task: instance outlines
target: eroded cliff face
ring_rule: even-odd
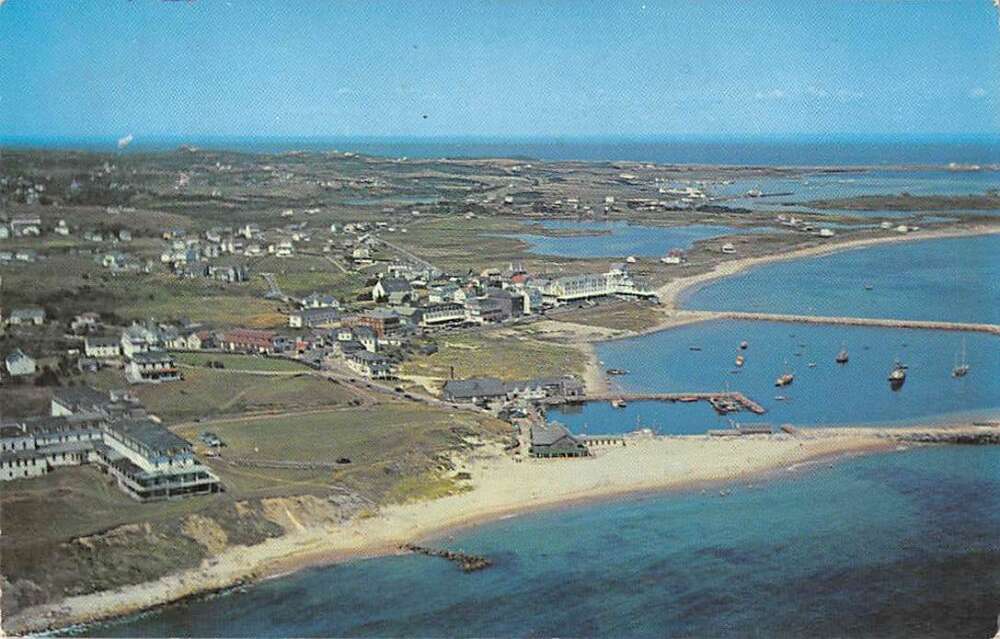
[[[25,544],[3,555],[0,562],[3,614],[7,617],[29,606],[60,601],[66,597],[103,591],[154,580],[187,569],[195,568],[237,546],[253,546],[285,534],[342,523],[373,505],[370,501],[346,492],[323,497],[305,495],[226,502],[170,521],[132,523],[58,543]]]

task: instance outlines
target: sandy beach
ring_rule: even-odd
[[[514,459],[497,444],[487,444],[469,456],[457,460],[459,469],[471,473],[471,490],[432,501],[383,507],[376,515],[337,525],[317,525],[286,509],[286,535],[251,547],[234,546],[203,562],[200,567],[127,588],[67,598],[63,601],[25,609],[3,623],[7,633],[22,633],[124,615],[180,599],[286,573],[309,566],[394,553],[400,544],[440,536],[454,530],[534,510],[645,492],[700,488],[718,490],[718,484],[764,477],[792,477],[810,467],[809,461],[897,449],[902,445],[896,437],[908,433],[991,432],[1000,436],[1000,426],[980,427],[964,425],[887,429],[865,428],[809,429],[793,435],[752,436],[725,438],[702,436],[665,437],[629,436],[627,445],[595,449],[592,458],[556,460]]]

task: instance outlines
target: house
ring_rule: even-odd
[[[339,309],[341,305],[338,299],[331,295],[322,295],[316,292],[315,292],[301,300],[300,305],[303,309],[310,308],[332,308]]]
[[[98,313],[90,312],[86,312],[76,316],[70,324],[70,327],[73,332],[78,334],[93,331],[100,325],[100,317]]]
[[[536,424],[531,427],[531,442],[529,452],[532,457],[547,458],[564,457],[582,457],[590,455],[586,445],[572,435],[565,427],[557,423],[548,423]]]
[[[117,358],[121,352],[121,339],[114,337],[86,337],[84,340],[84,353],[86,357],[101,359]]]
[[[160,344],[157,335],[152,331],[144,326],[137,324],[133,324],[123,330],[120,341],[122,354],[127,358],[131,358],[136,354],[146,352]]]
[[[398,305],[403,304],[411,300],[413,294],[411,284],[407,280],[400,278],[380,278],[372,288],[372,299],[377,302],[387,302],[392,305]]]
[[[36,361],[17,348],[5,358],[5,366],[7,371],[11,377],[20,377],[33,375],[36,371]]]
[[[251,329],[233,329],[223,333],[221,339],[221,347],[226,350],[245,352],[265,353],[274,352],[276,333],[272,331]]]
[[[11,220],[10,225],[12,235],[16,237],[39,236],[42,225],[40,217],[34,216],[26,216],[22,217],[16,217]]]
[[[174,357],[166,351],[150,350],[150,351],[135,353],[125,368],[125,376],[130,384],[148,383],[158,383],[166,381],[180,380],[180,375]]]
[[[506,384],[506,395],[508,399],[521,399],[536,400],[550,397],[573,398],[583,397],[585,388],[583,384],[572,376],[562,376],[560,377],[549,377],[510,382]]]
[[[386,358],[380,355],[364,350],[359,350],[349,355],[346,360],[347,366],[356,372],[368,378],[375,379],[390,379],[394,377],[393,368],[390,361]]]
[[[463,380],[450,380],[445,383],[443,390],[443,396],[447,401],[458,402],[471,402],[476,403],[498,399],[506,398],[507,392],[505,384],[497,378],[472,378]]]
[[[458,300],[458,295],[461,290],[456,284],[450,283],[433,287],[428,290],[428,303],[437,304],[449,302],[460,302],[464,301],[464,296]]]
[[[46,317],[45,309],[34,307],[13,309],[10,314],[7,322],[11,325],[42,325]]]
[[[375,353],[378,349],[378,339],[375,333],[370,327],[364,326],[359,326],[353,329],[353,339],[360,343],[367,351]]]
[[[289,314],[288,323],[289,327],[298,328],[328,327],[333,325],[340,321],[340,311],[332,307],[312,307],[293,311]]]

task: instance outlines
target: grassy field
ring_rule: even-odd
[[[305,364],[286,359],[230,353],[194,352],[178,352],[174,354],[178,363],[194,366],[203,366],[207,361],[220,362],[224,365],[225,370],[276,372],[306,372],[310,370]]]
[[[478,332],[442,336],[438,342],[439,351],[431,355],[417,355],[403,364],[401,374],[447,379],[453,366],[456,378],[491,376],[509,380],[568,374],[581,375],[586,365],[586,359],[578,349],[497,331]]]
[[[618,330],[624,330],[637,332],[650,329],[662,321],[663,315],[655,306],[647,302],[639,302],[615,300],[609,300],[598,305],[581,309],[568,309],[548,313],[547,317],[554,320],[569,322]]]
[[[299,411],[344,404],[353,399],[354,395],[339,385],[312,376],[266,376],[229,372],[205,368],[184,368],[184,380],[160,384],[137,386],[132,389],[149,411],[170,422],[255,411]]]

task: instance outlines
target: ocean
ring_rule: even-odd
[[[480,526],[432,542],[492,557],[495,567],[467,575],[446,561],[419,556],[387,557],[307,570],[215,598],[168,607],[125,621],[86,628],[84,636],[141,637],[181,636],[204,637],[364,636],[457,637],[505,636],[658,637],[991,637],[1000,613],[1000,449],[993,447],[936,447],[817,464],[767,480],[738,483],[724,496],[716,489],[656,495],[533,514]]]
[[[295,150],[318,151],[346,151],[388,157],[430,158],[459,157],[498,157],[552,160],[573,160],[602,162],[625,161],[688,164],[783,166],[899,165],[1000,164],[1000,135],[957,136],[935,135],[913,136],[892,135],[870,136],[829,135],[747,136],[704,136],[690,135],[627,137],[557,137],[541,138],[467,137],[422,138],[414,137],[270,137],[151,135],[136,134],[134,141],[124,152],[135,153],[171,150],[184,143],[204,148],[271,153]],[[80,149],[95,151],[116,152],[117,135],[104,138],[34,137],[0,137],[0,147]]]

